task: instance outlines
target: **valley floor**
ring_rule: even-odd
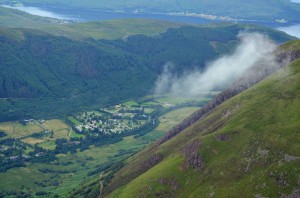
[[[25,195],[48,196],[65,196],[78,187],[83,181],[87,182],[93,178],[98,178],[105,169],[113,164],[119,163],[130,156],[164,135],[169,129],[181,121],[200,107],[183,107],[174,108],[178,104],[190,100],[174,99],[160,99],[161,101],[156,101],[148,102],[148,104],[163,104],[166,109],[172,107],[175,109],[161,115],[158,119],[159,125],[151,131],[139,136],[133,135],[125,135],[116,141],[98,145],[90,144],[84,149],[80,147],[62,152],[55,153],[60,145],[60,141],[67,141],[61,145],[65,148],[69,148],[69,144],[75,145],[85,138],[88,133],[80,133],[76,132],[71,128],[84,125],[83,121],[90,119],[92,115],[100,115],[99,111],[79,113],[66,119],[67,123],[62,120],[26,120],[26,123],[10,122],[0,123],[0,131],[2,131],[1,144],[0,146],[1,160],[6,165],[1,167],[3,172],[0,175],[0,187],[2,196],[18,196]],[[137,102],[127,102],[122,105],[123,110],[132,105],[137,105]],[[106,109],[106,111],[112,111],[120,110],[121,106]],[[24,163],[18,159],[24,159],[28,158],[28,161],[18,167],[17,162]],[[144,108],[144,112],[155,112],[150,109]],[[51,152],[54,152],[52,160]],[[8,166],[5,171],[4,166]],[[124,123],[129,121],[123,120]],[[9,146],[14,144],[14,147]]]

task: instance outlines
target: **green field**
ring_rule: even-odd
[[[84,137],[84,135],[83,134],[79,134],[75,132],[72,130],[71,130],[70,134],[69,132],[70,137],[76,137],[77,138]]]
[[[160,123],[156,130],[161,131],[167,131],[170,129],[178,123],[179,123],[184,119],[188,117],[191,113],[199,109],[199,107],[188,107],[180,109],[168,113],[160,117]]]
[[[178,97],[170,96],[162,97],[155,100],[161,103],[165,103],[173,105],[176,105],[184,103],[193,102],[201,102],[205,103],[211,99],[211,95],[212,96],[214,96],[214,92],[211,93],[213,94],[209,93],[205,93],[203,97],[199,98],[194,98]],[[208,97],[209,95],[210,97]]]
[[[8,135],[3,138],[20,138],[31,135],[35,133],[41,132],[46,130],[53,131],[54,133],[54,139],[61,138],[68,138],[69,126],[67,125],[62,121],[57,119],[52,119],[54,120],[48,120],[41,124],[36,121],[24,125],[17,122],[8,122],[0,123],[0,131],[2,131],[6,133]],[[33,139],[35,138],[30,138]]]
[[[78,125],[83,124],[80,122],[72,116],[68,116],[67,119],[73,123],[73,124]]]
[[[68,132],[69,133],[70,129],[71,130],[69,126],[67,125],[62,121],[57,119],[52,119],[54,120],[49,120],[44,122],[43,125],[46,129],[51,130],[49,131],[53,130],[55,139],[60,138],[69,138]]]
[[[21,140],[23,141],[21,142],[24,142],[28,144],[33,145],[42,143],[46,141],[45,139],[40,139],[29,137]]]
[[[49,140],[45,140],[47,141],[42,141],[44,142],[38,144],[36,145],[45,149],[51,150],[55,150],[56,145],[54,141]]]
[[[10,138],[19,138],[30,135],[35,133],[40,132],[44,130],[40,125],[36,123],[32,123],[28,124],[25,126],[17,122],[7,122],[3,123],[0,123],[0,131],[2,131],[6,133],[8,135],[3,138],[5,138],[9,137]]]

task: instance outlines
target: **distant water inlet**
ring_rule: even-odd
[[[197,17],[177,16],[171,16],[166,14],[150,13],[146,13],[124,12],[116,12],[104,10],[84,9],[79,9],[64,7],[57,7],[53,6],[49,7],[41,5],[41,7],[17,6],[3,5],[1,6],[16,9],[35,15],[59,19],[77,21],[81,22],[92,21],[101,21],[117,19],[139,18],[144,19],[155,19],[169,21],[188,23],[203,24],[211,23],[213,21],[206,19]]]
[[[278,30],[283,31],[290,35],[294,36],[298,38],[300,38],[300,24],[298,24],[290,26],[282,27],[277,28]]]

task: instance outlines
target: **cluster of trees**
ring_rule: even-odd
[[[6,135],[6,133],[1,131],[0,132],[0,138],[7,136]]]
[[[59,170],[55,170],[48,168],[39,168],[38,171],[42,173],[56,173],[61,174],[72,173],[76,172],[76,170],[72,171],[68,170],[61,170],[57,169]]]
[[[13,138],[6,138],[8,139],[1,140],[0,143],[1,147],[0,156],[0,172],[3,172],[11,168],[16,167],[20,167],[24,166],[25,158],[23,158],[23,152],[26,148],[27,146],[28,145],[24,143],[17,140]]]
[[[16,191],[12,191],[2,192],[0,190],[0,197],[14,197],[23,198],[27,198],[32,197],[32,194],[30,192],[26,191],[18,190],[20,191],[14,190]]]

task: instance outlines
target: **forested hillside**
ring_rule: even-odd
[[[0,82],[1,111],[0,120],[14,120],[24,118],[59,115],[73,112],[75,107],[79,108],[83,106],[87,107],[112,104],[128,99],[140,97],[150,93],[157,76],[161,73],[165,63],[172,62],[176,71],[181,72],[196,68],[204,68],[206,62],[212,60],[222,54],[228,53],[234,48],[238,41],[237,34],[246,28],[250,31],[257,31],[267,34],[276,42],[281,43],[294,38],[275,30],[253,26],[241,25],[223,24],[219,25],[203,26],[198,27],[188,26],[169,30],[156,36],[135,35],[122,40],[96,40],[89,38],[77,41],[62,37],[55,36],[36,30],[0,28],[0,48],[1,52],[0,65],[1,71]]]

